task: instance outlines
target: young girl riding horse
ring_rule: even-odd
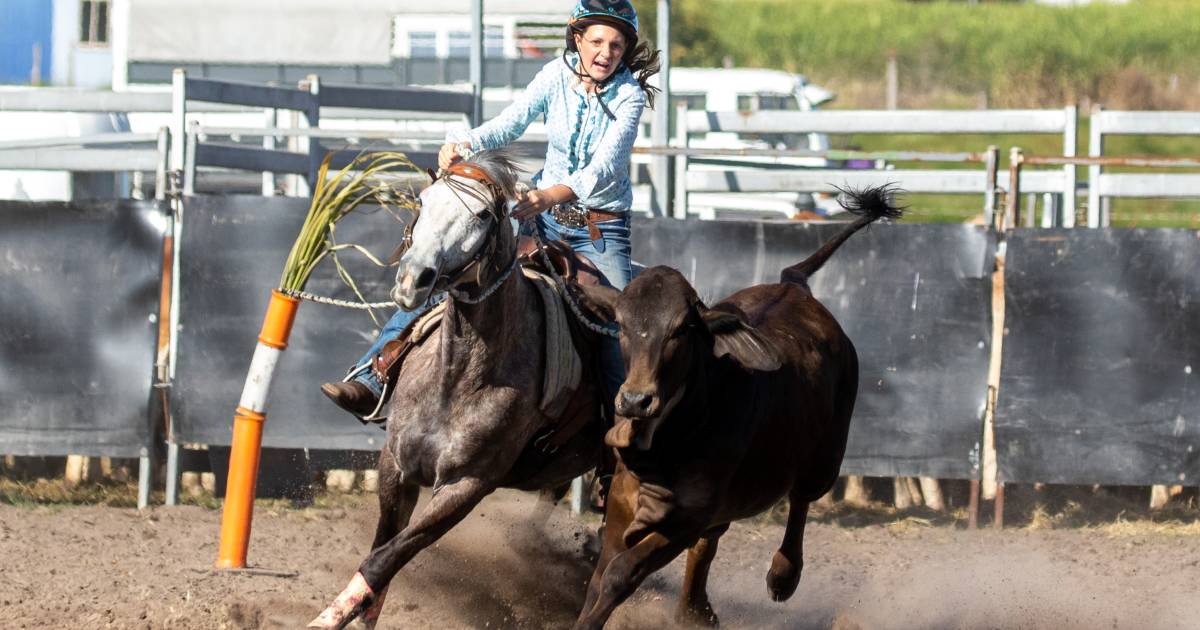
[[[439,167],[444,169],[475,151],[502,147],[518,139],[534,119],[544,116],[548,133],[548,148],[544,168],[531,179],[535,188],[527,193],[510,214],[520,221],[534,220],[524,229],[536,229],[545,240],[564,240],[570,247],[589,259],[615,288],[622,289],[631,279],[629,210],[632,203],[630,155],[644,107],[653,104],[656,89],[647,83],[659,69],[659,52],[637,37],[637,13],[628,0],[579,0],[568,21],[564,54],[542,68],[521,96],[494,119],[466,132],[451,133],[439,153]],[[364,419],[377,410],[384,385],[369,370],[371,361],[416,318],[431,306],[427,303],[411,311],[400,310],[388,321],[378,338],[343,382],[322,384],[322,391],[338,406]],[[611,339],[601,353],[606,399],[610,404],[625,375],[618,345]]]

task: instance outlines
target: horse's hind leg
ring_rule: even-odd
[[[713,626],[719,625],[718,619],[710,604],[706,589],[710,566],[717,552],[719,538],[728,530],[728,524],[707,531],[689,550],[683,583],[683,589],[676,613],[676,619],[679,623]]]
[[[803,538],[809,505],[809,501],[801,497],[799,492],[794,491],[789,499],[789,510],[784,539],[778,551],[774,554],[771,566],[766,577],[769,594],[774,601],[785,601],[793,595],[799,583],[803,566]]]
[[[373,549],[347,587],[324,612],[310,623],[309,627],[327,629],[342,629],[369,607],[398,571],[417,553],[437,540],[466,516],[493,488],[477,478],[468,477],[442,486],[435,491],[430,501],[412,523],[385,543]]]
[[[540,529],[544,529],[551,517],[554,509],[557,504],[566,494],[570,489],[570,482],[555,488],[548,488],[540,490],[537,494],[537,499],[532,517],[533,523]]]

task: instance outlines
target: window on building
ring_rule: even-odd
[[[485,25],[484,30],[484,53],[485,57],[494,58],[504,57],[504,48],[503,27],[499,25]]]
[[[758,109],[766,111],[779,110],[799,110],[799,105],[794,95],[759,95],[759,105]]]
[[[109,41],[109,12],[110,2],[106,0],[83,0],[81,4],[80,19],[80,42],[84,44],[99,45],[106,45]]]
[[[490,58],[499,58],[504,56],[503,41],[503,27],[498,25],[485,25],[484,32],[484,56]],[[453,58],[470,58],[471,33],[466,31],[449,31],[448,36],[448,57]]]
[[[690,111],[705,111],[707,108],[707,100],[705,94],[673,93],[671,96],[671,105],[673,110],[681,103],[686,103],[687,107]]]
[[[465,58],[470,57],[471,33],[466,31],[450,31],[448,34],[448,56],[451,58]]]
[[[408,33],[409,41],[409,56],[415,58],[433,58],[437,56],[437,33],[434,31],[412,31]]]

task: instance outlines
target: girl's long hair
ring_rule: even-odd
[[[661,51],[654,48],[649,41],[642,39],[625,24],[617,20],[593,17],[581,19],[567,26],[567,51],[578,52],[574,40],[575,35],[582,35],[587,28],[595,23],[617,28],[622,33],[629,44],[622,58],[622,62],[634,76],[645,95],[647,106],[653,108],[656,94],[661,90],[649,83],[649,79],[661,70]],[[582,78],[588,76],[573,68],[571,69]],[[617,75],[616,71],[605,82]]]

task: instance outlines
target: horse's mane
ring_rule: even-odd
[[[490,176],[495,183],[500,187],[506,198],[513,200],[516,196],[516,185],[522,171],[515,163],[518,154],[510,149],[499,148],[483,150],[476,152],[466,161],[476,165]]]

